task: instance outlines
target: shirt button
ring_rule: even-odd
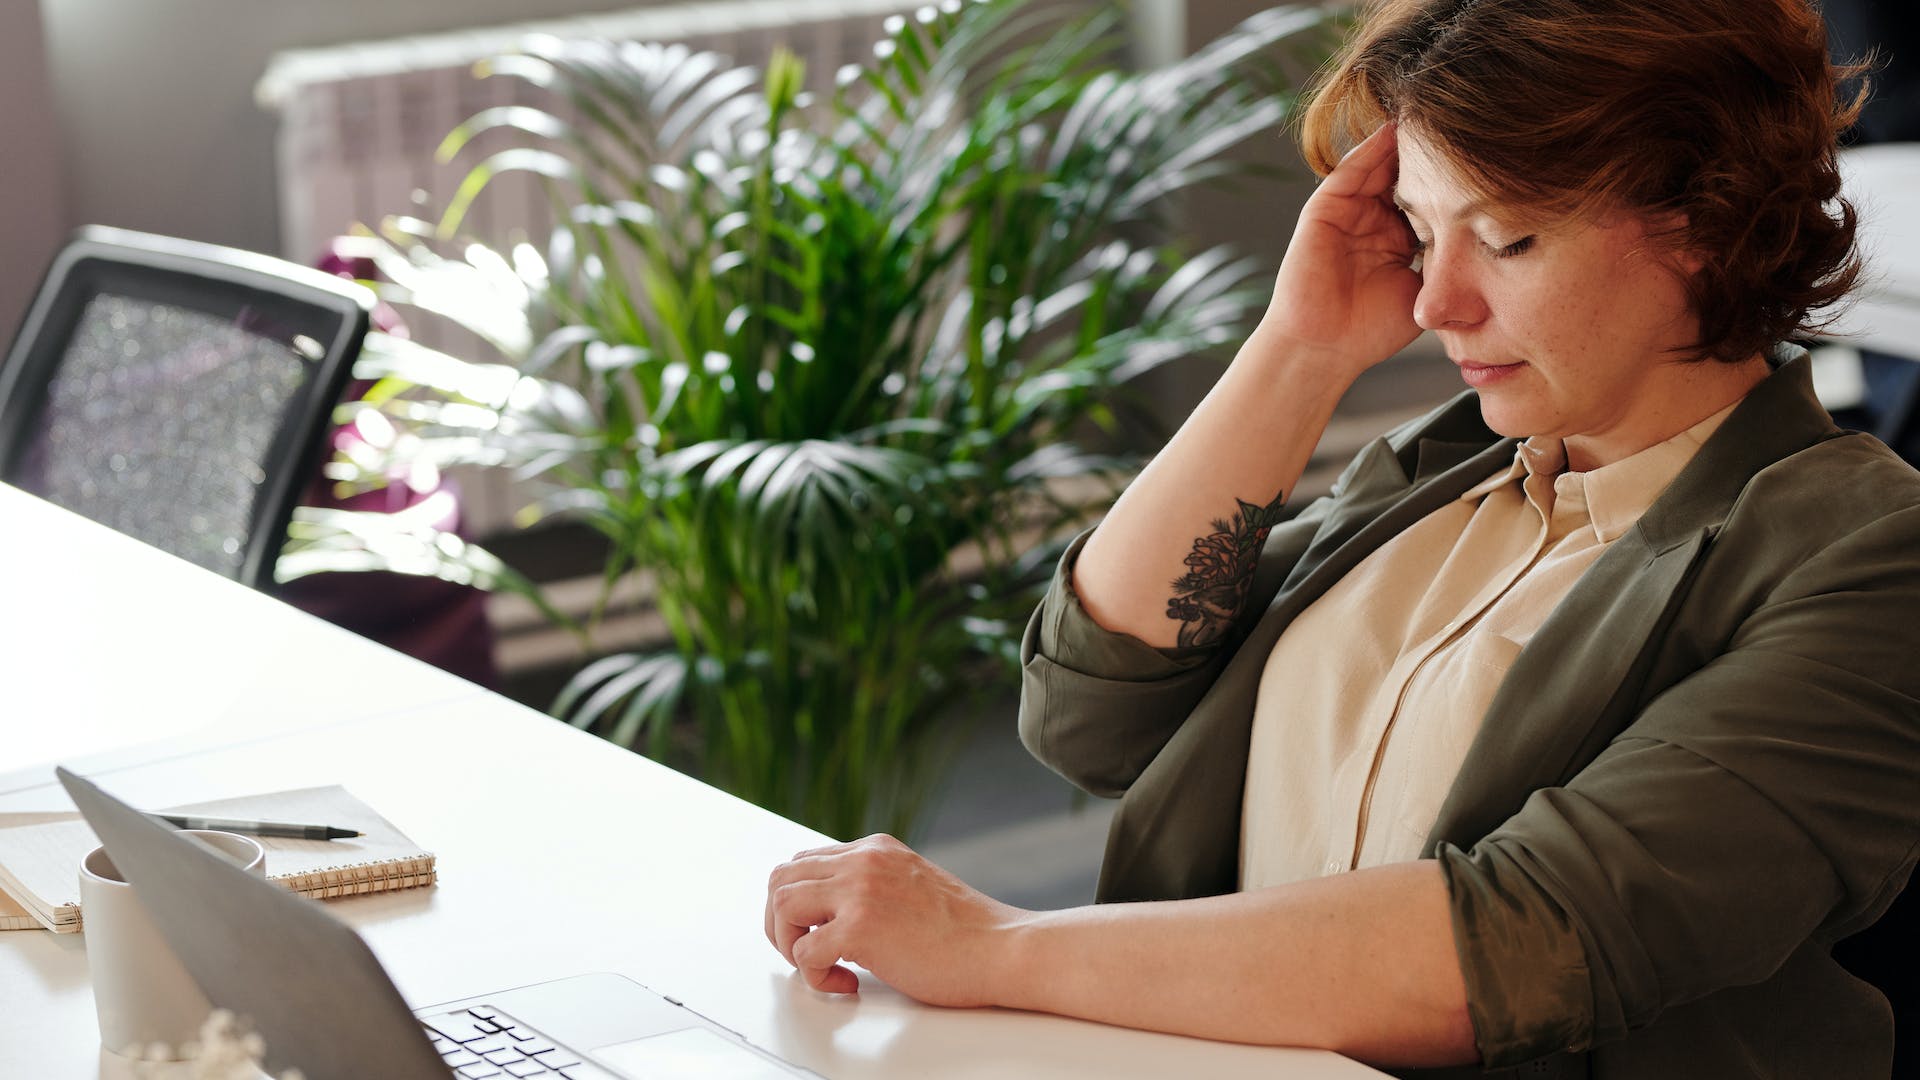
[[[1341,863],[1337,860],[1328,860],[1323,867],[1326,874],[1334,874],[1340,872],[1341,868]]]

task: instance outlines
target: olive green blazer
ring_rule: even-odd
[[[1830,944],[1871,924],[1901,891],[1920,852],[1920,475],[1871,437],[1836,430],[1813,394],[1808,360],[1780,353],[1774,373],[1747,396],[1637,524],[1609,547],[1560,603],[1510,668],[1432,828],[1425,854],[1442,864],[1478,1047],[1488,1071],[1526,1064],[1525,1075],[1643,1078],[1766,1076],[1885,1077],[1891,1068],[1891,1014],[1884,997],[1831,960]],[[1035,756],[1089,792],[1119,799],[1098,890],[1102,902],[1191,897],[1235,890],[1244,780],[1256,691],[1271,646],[1296,615],[1386,540],[1512,461],[1514,443],[1485,428],[1471,392],[1366,447],[1327,496],[1269,534],[1243,620],[1221,646],[1162,650],[1097,626],[1076,603],[1069,584],[1075,541],[1024,637],[1020,735]]]

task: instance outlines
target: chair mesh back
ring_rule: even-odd
[[[246,252],[110,229],[87,228],[57,256],[0,371],[0,479],[229,578],[268,589],[294,503],[313,475],[329,414],[364,338],[373,301],[367,290],[313,270]]]
[[[300,357],[289,344],[198,311],[104,293],[88,301],[23,446],[17,486],[225,576],[239,577],[268,458],[289,406],[296,402],[317,357]]]

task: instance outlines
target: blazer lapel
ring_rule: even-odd
[[[1742,490],[1758,471],[1837,432],[1812,390],[1810,368],[1804,357],[1785,363],[1747,397],[1635,526],[1607,549],[1549,616],[1504,678],[1429,835],[1427,855],[1442,841],[1468,848],[1514,813],[1534,789],[1566,783],[1626,726],[1645,703],[1648,674],[1673,622],[1682,616],[1689,583]]]
[[[1617,539],[1556,608],[1506,674],[1441,809],[1425,850],[1429,855],[1441,840],[1467,848],[1513,814],[1533,789],[1566,783],[1639,709],[1638,693],[1658,642],[1684,597],[1686,586],[1716,529],[1708,526],[1661,546],[1637,529]]]
[[[1413,481],[1416,485],[1429,479],[1440,475],[1478,454],[1490,450],[1487,440],[1461,442],[1422,438],[1416,442],[1416,466]],[[1519,440],[1506,440],[1501,445],[1506,446],[1509,458],[1513,447]]]
[[[1396,461],[1384,439],[1375,444],[1375,462],[1364,462],[1349,485],[1346,505],[1330,517],[1282,587],[1280,593],[1239,653],[1256,652],[1264,659],[1276,639],[1294,617],[1393,536],[1452,501],[1512,459],[1516,440],[1502,438],[1491,445],[1450,443],[1422,439],[1416,451],[1420,463],[1410,484],[1404,471],[1393,471]]]
[[[1455,444],[1423,439],[1412,483],[1392,446],[1383,439],[1370,446],[1346,478],[1344,505],[1329,517],[1268,610],[1237,649],[1206,696],[1127,793],[1110,831],[1097,894],[1103,902],[1219,894],[1237,888],[1241,810],[1255,699],[1267,659],[1279,635],[1297,615],[1385,541],[1473,486],[1513,458],[1514,440]]]

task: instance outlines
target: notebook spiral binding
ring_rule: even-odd
[[[429,853],[421,856],[390,859],[356,865],[322,868],[275,880],[289,890],[313,899],[325,899],[372,894],[432,885],[438,881],[435,857]]]

